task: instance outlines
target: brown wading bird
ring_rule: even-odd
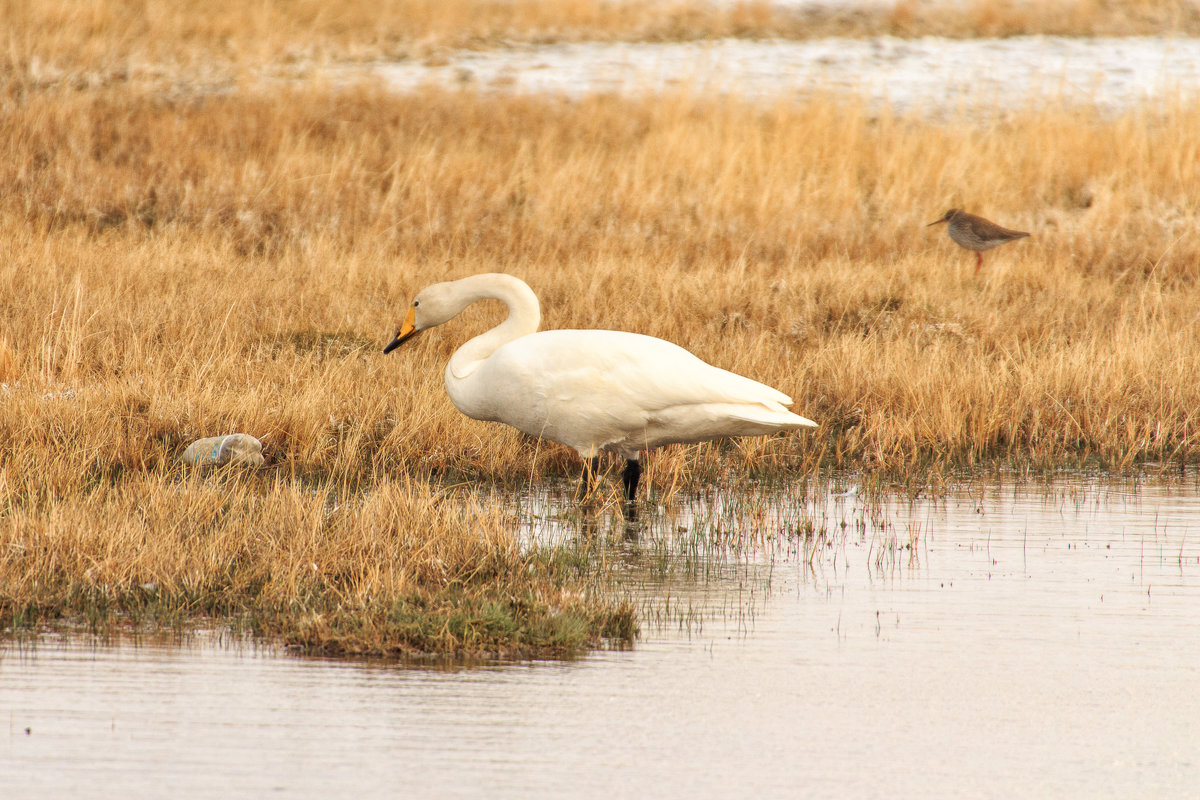
[[[1029,233],[1007,229],[981,217],[966,212],[960,209],[950,209],[939,219],[929,223],[927,227],[945,222],[948,223],[947,233],[954,242],[964,248],[975,252],[977,258],[976,274],[982,265],[982,252],[1014,240],[1030,236]]]

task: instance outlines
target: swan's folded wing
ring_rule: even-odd
[[[541,381],[564,401],[603,398],[618,404],[630,404],[647,413],[683,406],[706,404],[745,404],[784,412],[793,400],[786,394],[756,381],[710,365],[673,343],[643,335],[616,331],[545,331],[520,340],[538,351],[527,355],[546,368]]]

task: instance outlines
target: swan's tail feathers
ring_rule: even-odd
[[[760,409],[756,410],[751,407],[745,407],[728,412],[730,417],[752,423],[757,423],[779,428],[802,427],[818,427],[818,423],[812,420],[794,413],[785,409]]]
[[[779,430],[806,427],[817,427],[817,422],[794,413],[781,405],[773,404],[766,405],[723,404],[709,407],[714,418],[728,420],[725,424],[731,425],[731,435],[760,435]]]
[[[766,408],[749,405],[741,406],[740,410],[735,407],[734,416],[752,422],[761,422],[788,427],[818,427],[818,423],[795,413],[785,406],[792,404],[791,398],[786,398],[786,403],[765,403]]]

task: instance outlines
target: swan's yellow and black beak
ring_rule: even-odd
[[[415,326],[415,307],[410,306],[400,331],[396,334],[395,338],[383,349],[384,354],[390,353],[397,348],[405,341],[413,336],[418,332]]]

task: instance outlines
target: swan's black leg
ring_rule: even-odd
[[[639,461],[635,459],[628,459],[625,468],[622,473],[622,481],[624,489],[625,501],[630,504],[635,500],[636,494],[642,470]]]

